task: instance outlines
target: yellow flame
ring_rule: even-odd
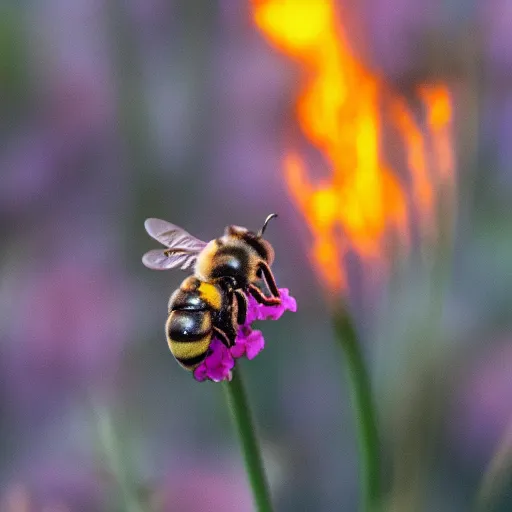
[[[451,132],[452,108],[450,96],[447,88],[441,85],[427,86],[425,85],[419,88],[419,94],[425,104],[427,111],[427,119],[433,142],[433,149],[436,161],[435,166],[441,181],[450,185],[454,186],[455,170],[455,165]]]
[[[453,177],[454,167],[450,132],[451,106],[448,90],[444,85],[421,87],[418,93],[426,106],[427,134],[423,132],[410,111],[404,98],[392,93],[380,79],[355,57],[338,25],[332,0],[301,1],[297,0],[253,0],[254,21],[261,31],[283,52],[301,64],[306,72],[305,82],[297,98],[296,109],[297,120],[305,136],[323,155],[330,172],[329,178],[319,182],[313,182],[303,158],[294,150],[287,150],[284,160],[284,172],[290,194],[305,218],[313,237],[312,257],[324,282],[333,290],[346,289],[347,281],[343,260],[350,247],[357,252],[363,261],[382,261],[386,252],[386,235],[393,234],[405,246],[409,245],[410,207],[411,200],[418,212],[423,230],[434,231],[434,185],[430,172],[426,139],[430,138],[439,175],[444,180]],[[406,188],[398,179],[396,174],[385,162],[380,151],[383,102],[387,104],[391,121],[403,140],[410,179],[411,197],[409,202]]]

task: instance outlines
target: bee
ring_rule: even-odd
[[[168,306],[168,317],[165,328],[168,344],[171,352],[181,366],[189,370],[194,370],[205,359],[208,354],[211,341],[214,334],[228,347],[234,346],[236,335],[236,324],[244,323],[247,310],[246,298],[240,291],[234,290],[231,280],[221,278],[214,284],[207,283],[193,276],[189,276],[181,284],[179,288],[171,296]]]
[[[143,264],[150,269],[163,270],[178,268],[185,270],[193,270],[193,275],[186,278],[171,296],[168,306],[168,318],[166,324],[166,336],[172,354],[185,369],[193,370],[206,358],[214,333],[228,347],[235,344],[237,325],[245,323],[247,311],[247,300],[245,292],[250,293],[258,303],[270,306],[281,304],[280,294],[270,267],[274,259],[274,251],[270,243],[262,238],[268,222],[278,215],[270,214],[259,231],[255,233],[243,227],[232,225],[225,227],[224,235],[207,243],[194,237],[180,227],[160,219],[147,219],[145,223],[146,230],[150,236],[164,245],[167,249],[157,249],[147,252],[143,257]]]

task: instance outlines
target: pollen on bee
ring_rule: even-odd
[[[221,308],[222,302],[222,297],[220,292],[215,286],[205,282],[201,282],[199,288],[199,292],[201,296],[208,304],[212,306],[212,308],[217,310]]]

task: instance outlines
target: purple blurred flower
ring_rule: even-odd
[[[294,312],[297,310],[296,300],[289,295],[289,289],[280,289],[281,299],[281,304],[274,306],[266,306],[258,303],[252,296],[248,296],[248,310],[245,324],[240,327],[233,347],[228,349],[220,340],[214,338],[210,346],[210,353],[194,372],[195,379],[199,381],[210,380],[217,382],[225,380],[231,380],[231,371],[235,364],[235,360],[245,355],[249,361],[253,359],[263,350],[265,343],[261,331],[252,329],[251,324],[257,320],[278,320],[286,310]]]
[[[251,495],[242,471],[236,462],[231,460],[223,461],[216,460],[215,466],[204,460],[195,460],[193,464],[189,463],[169,471],[167,475],[155,489],[151,497],[150,507],[153,512],[249,512],[254,510]]]
[[[88,390],[92,387],[106,391],[113,389],[116,380],[117,370],[129,328],[127,324],[128,289],[122,282],[123,273],[101,262],[92,262],[85,251],[82,255],[66,259],[40,252],[37,264],[20,264],[19,273],[10,266],[10,282],[0,288],[0,300],[9,308],[4,323],[0,368],[4,377],[4,389],[9,405],[9,413],[39,421],[41,417],[50,419],[52,415],[48,411],[63,404],[66,398],[78,391]]]
[[[451,419],[450,432],[452,436],[457,450],[465,460],[475,460],[485,464],[490,458],[512,422],[512,370],[512,333],[506,333],[502,339],[492,340],[487,340],[479,354],[464,367],[465,373],[459,390],[455,397]]]
[[[74,459],[62,458],[28,459],[16,469],[14,477],[4,485],[0,492],[0,511],[5,512],[31,512],[42,511],[63,512],[83,510],[90,512],[98,512],[105,510],[108,489],[105,481],[89,459],[83,459],[74,454]]]

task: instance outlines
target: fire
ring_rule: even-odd
[[[296,102],[296,114],[299,126],[307,139],[323,155],[329,174],[325,180],[313,179],[304,158],[294,149],[287,149],[283,162],[286,181],[291,197],[304,216],[313,237],[312,257],[323,280],[331,290],[346,290],[347,278],[343,263],[348,250],[355,250],[364,263],[385,263],[390,236],[399,241],[403,247],[409,247],[412,214],[417,215],[422,233],[435,234],[436,199],[436,183],[453,181],[454,166],[450,128],[452,114],[449,91],[445,85],[424,85],[418,89],[418,98],[423,104],[426,120],[424,127],[416,120],[405,99],[390,90],[385,83],[353,54],[339,25],[332,0],[301,1],[297,0],[253,0],[253,14],[256,25],[274,45],[299,64],[305,70],[305,80]],[[408,174],[405,184],[401,182],[396,173],[386,162],[380,151],[383,119],[389,120],[403,142]]]

